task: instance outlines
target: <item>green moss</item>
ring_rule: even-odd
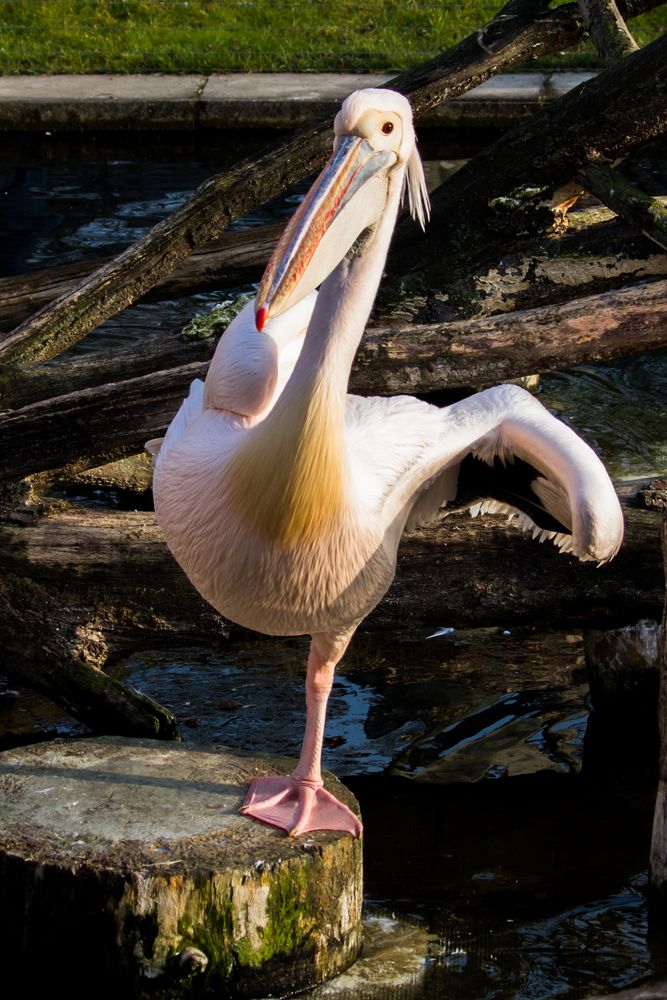
[[[311,909],[308,905],[308,876],[302,864],[287,867],[283,872],[273,874],[270,892],[267,903],[267,925],[261,930],[262,942],[260,949],[254,949],[246,937],[236,944],[236,953],[239,964],[257,967],[274,958],[291,954],[303,948],[310,934],[308,919]]]
[[[133,921],[131,932],[132,954],[141,953],[153,968],[151,1000],[179,1000],[186,997],[214,997],[218,1000],[236,1000],[240,997],[267,995],[277,984],[287,992],[307,978],[311,983],[328,977],[355,958],[359,943],[354,934],[342,952],[337,939],[327,943],[317,929],[330,902],[347,889],[348,877],[336,871],[340,861],[339,850],[279,863],[269,871],[228,874],[210,879],[204,873],[181,895],[187,883],[173,884],[172,905],[182,907],[172,931],[164,930],[162,939],[156,941],[152,916]],[[183,952],[192,947],[206,955],[206,965],[189,971],[179,961]],[[239,939],[248,920],[248,936]],[[355,853],[360,849],[357,842],[350,847]]]
[[[195,947],[204,953],[209,960],[208,971],[227,977],[230,973],[235,961],[233,945],[234,915],[230,887],[217,885],[205,879],[197,888],[190,901],[190,905],[178,921],[178,931],[182,939],[177,949],[178,953],[188,947]],[[201,922],[202,914],[205,914],[205,922]]]
[[[309,932],[309,928],[305,926],[304,918],[310,909],[305,905],[308,894],[308,877],[303,865],[287,868],[281,877],[274,881],[267,905],[269,920],[263,936],[263,951],[272,955],[289,953],[302,945]]]
[[[182,330],[181,335],[184,339],[189,341],[204,340],[210,337],[221,335],[235,316],[236,316],[252,297],[244,293],[236,297],[228,299],[216,305],[207,313],[196,314]]]

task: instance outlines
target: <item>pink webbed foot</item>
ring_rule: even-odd
[[[323,788],[321,782],[296,779],[290,776],[272,776],[256,779],[252,782],[240,811],[244,814],[285,830],[291,837],[316,830],[334,830],[347,831],[357,838],[362,833],[362,824],[355,814],[334,796]]]

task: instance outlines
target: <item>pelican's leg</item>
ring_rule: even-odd
[[[339,657],[327,659],[320,654],[313,641],[308,660],[306,686],[307,720],[299,763],[289,777],[275,776],[257,779],[253,782],[242,807],[243,813],[284,829],[292,836],[319,829],[346,830],[358,837],[362,831],[361,823],[351,810],[323,788],[321,772],[321,758],[327,706],[335,669]]]

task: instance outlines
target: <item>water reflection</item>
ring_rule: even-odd
[[[629,785],[591,785],[582,778],[543,776],[467,786],[450,786],[437,795],[419,786],[354,787],[362,797],[366,829],[366,890],[371,900],[400,913],[417,914],[437,940],[430,947],[424,978],[414,996],[431,1000],[510,1000],[545,1000],[552,997],[581,998],[622,988],[647,976],[664,973],[665,935],[651,939],[646,906],[646,853],[650,836],[653,795],[649,783],[629,791]],[[419,850],[407,848],[418,839]]]
[[[468,926],[454,914],[445,924],[424,987],[423,997],[457,1000],[510,1000],[546,1000],[553,997],[581,998],[621,988],[653,973],[654,966],[647,942],[647,925],[644,894],[646,883],[645,875],[638,875],[622,890],[607,897],[582,903],[541,920],[525,921],[507,917],[504,926]]]
[[[614,478],[619,480],[662,475],[667,468],[667,351],[663,350],[630,357],[603,365],[582,367],[568,372],[555,372],[543,377],[540,400],[586,437],[603,458]]]

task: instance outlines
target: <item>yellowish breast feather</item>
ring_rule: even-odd
[[[343,509],[344,495],[343,403],[323,384],[312,395],[293,398],[284,406],[282,399],[263,422],[252,429],[231,462],[227,476],[230,502],[240,519],[257,532],[284,547],[290,547],[300,542],[312,542],[328,533]]]

